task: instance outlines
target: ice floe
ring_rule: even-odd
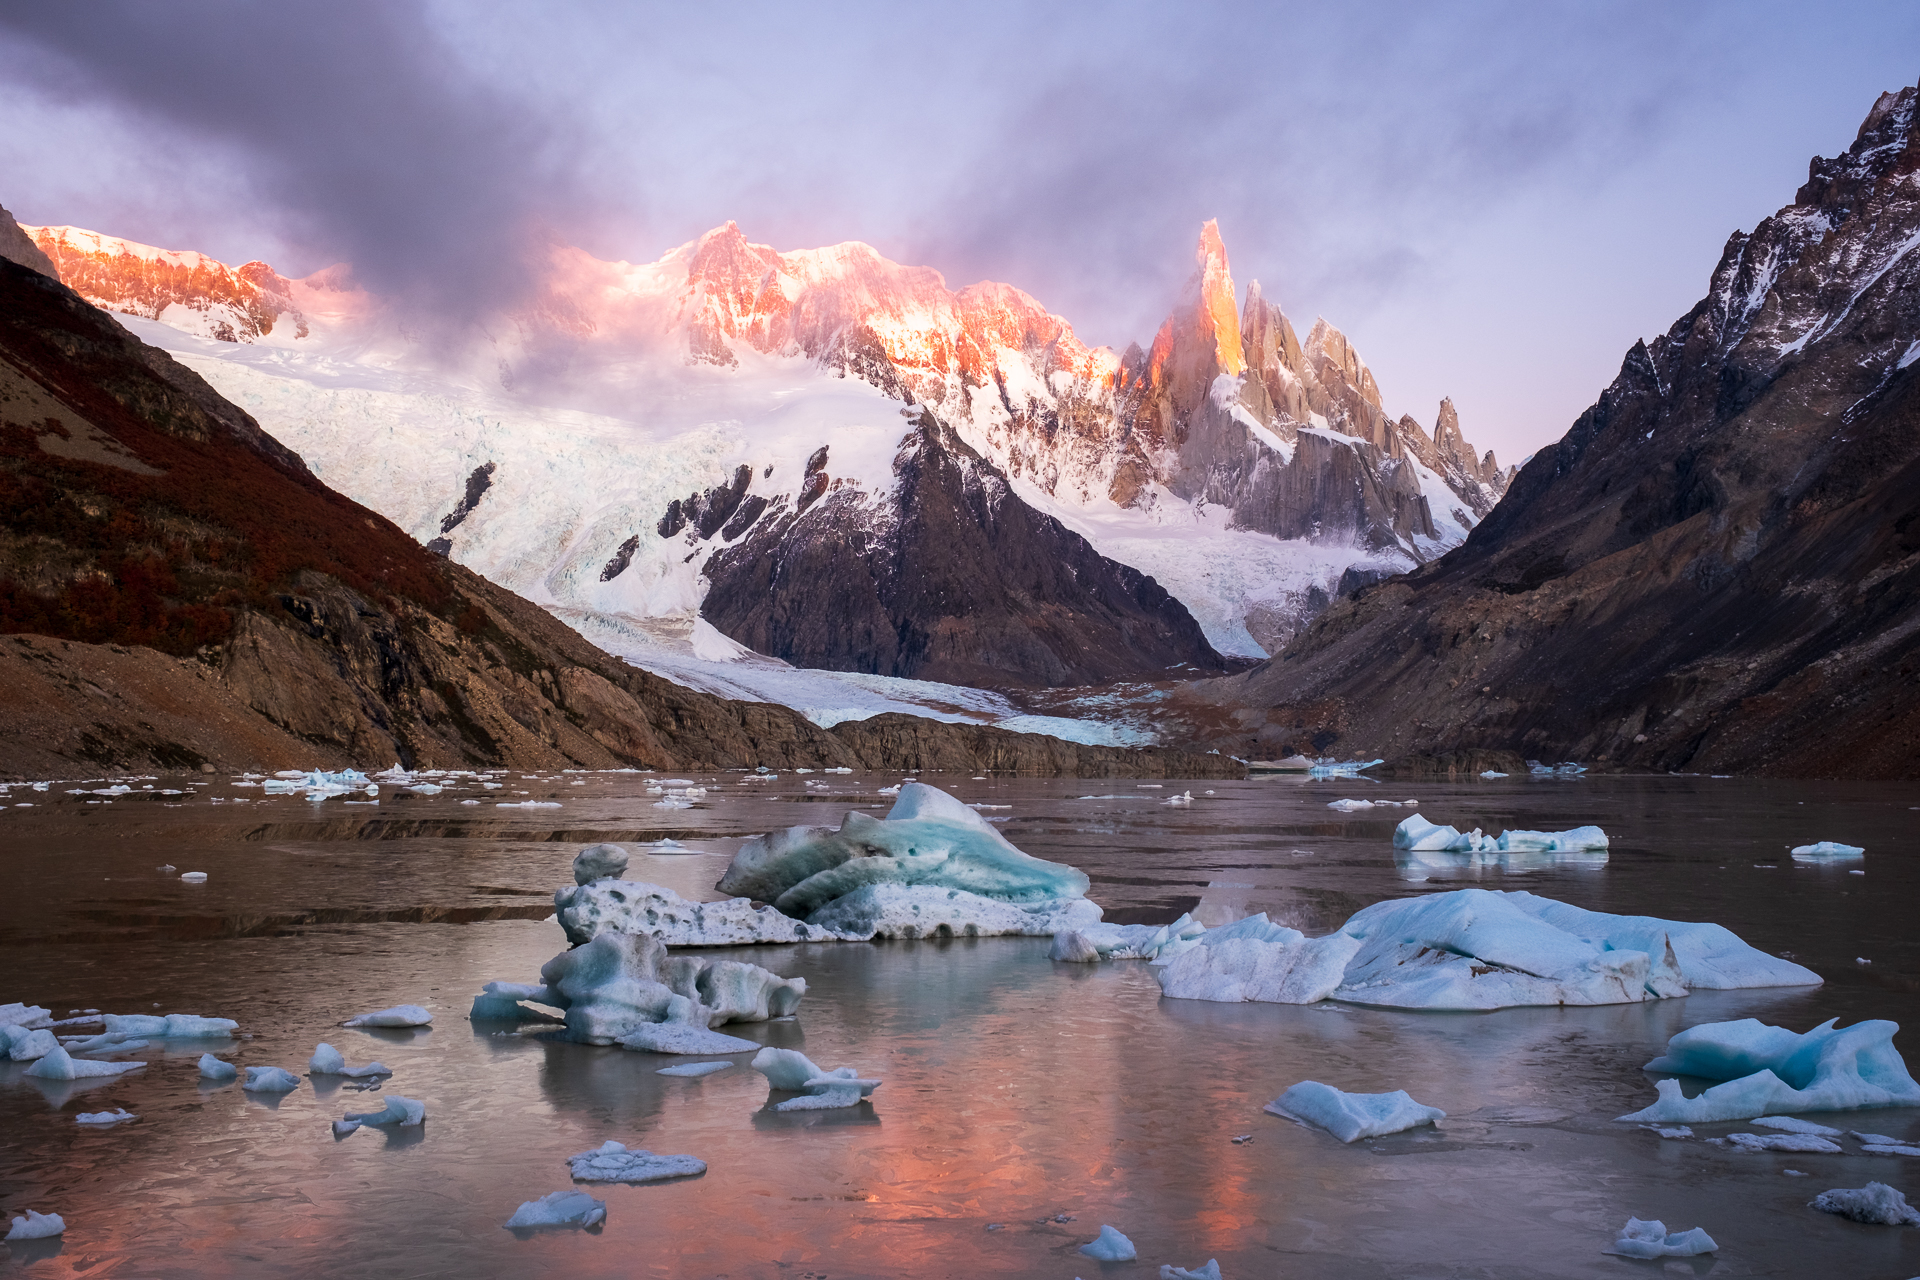
[[[317,1047],[308,1065],[311,1075],[354,1078],[362,1078],[381,1075],[391,1075],[393,1071],[377,1061],[358,1067],[347,1067],[344,1055],[332,1045],[322,1042]]]
[[[1752,1125],[1790,1133],[1805,1134],[1828,1138],[1836,1138],[1842,1136],[1842,1130],[1789,1116],[1759,1116],[1750,1121]]]
[[[825,1072],[798,1050],[762,1048],[749,1065],[767,1078],[772,1089],[804,1094],[774,1105],[776,1111],[792,1111],[847,1108],[856,1105],[882,1083],[878,1078],[861,1078],[856,1069],[845,1067]]]
[[[51,1020],[51,1011],[47,1008],[16,1002],[0,1006],[0,1026],[21,1026],[30,1028],[42,1025]]]
[[[41,1058],[59,1046],[53,1032],[44,1028],[28,1029],[17,1024],[0,1024],[0,1056],[13,1061],[27,1061]]]
[[[1648,1063],[1645,1070],[1725,1081],[1687,1099],[1675,1079],[1657,1081],[1658,1101],[1620,1120],[1696,1123],[1747,1119],[1778,1112],[1850,1110],[1901,1105],[1920,1105],[1920,1090],[1891,1041],[1899,1025],[1887,1020],[1867,1020],[1839,1030],[1834,1018],[1803,1034],[1748,1019],[1693,1026],[1669,1039],[1667,1053]]]
[[[1079,1247],[1080,1253],[1096,1260],[1116,1262],[1136,1260],[1137,1252],[1130,1239],[1109,1224],[1103,1224],[1096,1239]]]
[[[250,1092],[271,1093],[286,1093],[298,1088],[301,1079],[298,1075],[277,1066],[251,1066],[245,1068],[245,1078],[242,1083],[242,1089]]]
[[[63,1080],[113,1076],[144,1067],[145,1062],[106,1062],[72,1058],[66,1049],[57,1046],[38,1059],[23,1073],[28,1076],[42,1079]]]
[[[1217,1259],[1211,1259],[1203,1266],[1191,1269],[1165,1264],[1159,1268],[1159,1280],[1223,1280],[1222,1273]]]
[[[729,1069],[735,1065],[733,1062],[718,1061],[683,1064],[657,1069],[656,1074],[675,1077],[698,1078]],[[753,1042],[742,1042],[749,1044]]]
[[[1809,1207],[1820,1211],[1839,1215],[1861,1223],[1897,1226],[1901,1225],[1920,1226],[1920,1212],[1911,1207],[1901,1192],[1883,1183],[1869,1182],[1864,1188],[1833,1188],[1822,1193],[1809,1202]]]
[[[200,871],[181,872],[179,878],[182,883],[205,883],[209,878],[208,873]]]
[[[1588,825],[1561,832],[1541,832],[1525,830],[1509,830],[1496,837],[1484,836],[1479,828],[1465,834],[1453,827],[1437,825],[1415,812],[1395,828],[1392,845],[1398,850],[1479,853],[1540,852],[1577,852],[1608,849],[1610,840],[1599,826]]]
[[[629,1149],[617,1141],[608,1141],[598,1148],[569,1157],[568,1163],[575,1181],[641,1183],[705,1174],[707,1163],[689,1155],[657,1155],[643,1149]]]
[[[10,1229],[4,1239],[8,1241],[19,1241],[48,1238],[64,1234],[65,1221],[60,1214],[44,1214],[28,1209],[23,1216],[12,1216]]]
[[[1137,958],[1159,961],[1199,943],[1209,932],[1189,914],[1185,913],[1168,925],[1115,925],[1097,922],[1055,934],[1049,958],[1063,961],[1092,963],[1100,961]]]
[[[1774,1133],[1766,1134],[1732,1133],[1723,1138],[1710,1140],[1745,1152],[1772,1151],[1803,1153],[1836,1154],[1842,1151],[1840,1145],[1826,1138],[1803,1133]]]
[[[423,1122],[425,1114],[424,1102],[392,1094],[384,1094],[384,1106],[382,1110],[372,1112],[346,1113],[344,1119],[348,1123],[376,1126],[418,1126]]]
[[[201,1078],[220,1082],[231,1081],[237,1077],[239,1068],[232,1064],[224,1061],[210,1053],[203,1053],[198,1061],[198,1071]]]
[[[1864,858],[1864,847],[1857,847],[1830,841],[1821,841],[1813,844],[1795,847],[1791,851],[1791,855],[1795,860],[1808,861],[1837,861]]]
[[[360,1014],[339,1024],[345,1027],[370,1027],[403,1028],[423,1026],[432,1023],[432,1014],[420,1005],[404,1004],[372,1012]]]
[[[1256,934],[1236,936],[1240,924],[1209,932],[1159,971],[1162,992],[1172,998],[1310,1003],[1328,998],[1383,1007],[1467,1010],[1532,1005],[1596,1005],[1681,996],[1690,990],[1820,984],[1818,974],[1752,948],[1723,926],[1593,912],[1528,893],[1465,889],[1373,904],[1354,915],[1336,932],[1314,940],[1258,917]]]
[[[76,1115],[75,1119],[78,1124],[87,1126],[106,1127],[126,1122],[137,1120],[138,1116],[120,1107],[110,1111],[94,1112],[83,1112]]]
[[[606,1203],[577,1190],[555,1191],[537,1200],[522,1203],[504,1226],[509,1229],[522,1229],[566,1226],[589,1227],[602,1223],[606,1217]]]
[[[1630,1217],[1609,1252],[1631,1258],[1687,1257],[1717,1252],[1718,1245],[1703,1228],[1697,1227],[1684,1232],[1670,1233],[1660,1220],[1645,1221]]]
[[[137,1015],[106,1015],[104,1019],[105,1035],[112,1036],[159,1038],[230,1038],[238,1023],[231,1019],[203,1017],[191,1014]]]
[[[1381,1136],[1433,1123],[1445,1118],[1445,1111],[1416,1102],[1403,1090],[1373,1094],[1349,1093],[1311,1079],[1294,1085],[1263,1109],[1272,1114],[1296,1119],[1324,1129],[1346,1144],[1359,1138]]]

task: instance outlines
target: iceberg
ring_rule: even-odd
[[[209,1053],[203,1053],[198,1061],[198,1070],[201,1078],[221,1082],[231,1081],[237,1077],[238,1069],[235,1065],[224,1061]]]
[[[1577,852],[1609,849],[1609,839],[1599,826],[1588,825],[1561,832],[1542,832],[1510,829],[1497,837],[1487,837],[1477,828],[1469,833],[1462,833],[1453,827],[1434,824],[1416,812],[1395,827],[1393,846],[1397,850],[1477,853],[1542,852]]]
[[[59,1045],[52,1031],[44,1028],[28,1029],[15,1024],[0,1024],[0,1056],[13,1061],[27,1061],[41,1058]]]
[[[1863,847],[1857,847],[1830,841],[1821,841],[1813,844],[1795,847],[1791,851],[1792,858],[1801,861],[1829,861],[1863,859],[1865,851]]]
[[[598,1148],[569,1157],[568,1163],[575,1181],[640,1183],[700,1175],[706,1173],[707,1163],[689,1155],[656,1155],[642,1149],[629,1149],[617,1141],[608,1141]]]
[[[1159,1268],[1159,1280],[1224,1280],[1217,1259],[1210,1259],[1204,1266],[1190,1269],[1164,1264]]]
[[[1527,893],[1464,889],[1373,904],[1354,915],[1337,931],[1315,940],[1255,916],[1257,928],[1242,934],[1246,921],[1201,935],[1200,944],[1176,956],[1158,974],[1162,992],[1172,998],[1310,1003],[1327,998],[1387,1008],[1479,1010],[1532,1005],[1597,1005],[1683,996],[1693,989],[1818,985],[1821,979],[1809,970],[1752,948],[1721,926],[1588,911]]]
[[[768,1078],[771,1089],[806,1094],[774,1105],[775,1111],[791,1111],[846,1108],[856,1105],[882,1083],[879,1079],[862,1079],[855,1069],[845,1067],[825,1072],[797,1050],[762,1048],[749,1065]]]
[[[51,1011],[47,1008],[15,1002],[0,1006],[0,1026],[19,1026],[31,1028],[51,1020]]]
[[[254,1066],[245,1068],[245,1079],[242,1083],[242,1089],[250,1092],[273,1093],[285,1093],[296,1089],[300,1082],[300,1077],[282,1068],[271,1066]]]
[[[330,1044],[322,1042],[317,1047],[309,1063],[309,1071],[311,1075],[358,1078],[393,1074],[391,1070],[377,1061],[361,1067],[348,1067],[342,1054]]]
[[[1887,1020],[1867,1020],[1839,1030],[1833,1018],[1803,1034],[1749,1019],[1693,1026],[1669,1039],[1667,1053],[1646,1064],[1646,1070],[1725,1081],[1687,1099],[1675,1079],[1657,1081],[1658,1101],[1621,1120],[1694,1123],[1748,1119],[1777,1112],[1850,1110],[1920,1104],[1920,1090],[1891,1041],[1899,1025]]]
[[[676,946],[715,946],[855,939],[793,918],[769,906],[754,907],[748,899],[738,897],[718,902],[692,902],[665,887],[649,883],[606,879],[562,889],[555,893],[556,914],[570,943],[585,943],[605,932],[652,934],[665,944]]]
[[[592,1227],[605,1221],[607,1204],[578,1190],[555,1191],[535,1201],[523,1202],[504,1226],[509,1229],[521,1229],[564,1226]]]
[[[347,1124],[380,1126],[418,1126],[423,1122],[425,1111],[423,1102],[396,1095],[384,1095],[384,1108],[378,1112],[346,1113],[344,1119]]]
[[[58,1080],[71,1080],[84,1078],[113,1076],[144,1067],[145,1062],[106,1062],[72,1058],[66,1049],[56,1046],[38,1059],[24,1074],[34,1078]]]
[[[542,967],[540,975],[554,1006],[564,1010],[569,1039],[592,1044],[616,1044],[647,1024],[674,1023],[699,1031],[733,1021],[761,1021],[793,1014],[806,990],[805,979],[787,978],[742,962],[669,955],[666,945],[646,933],[601,933],[591,941],[559,955]],[[732,1050],[698,1047],[679,1052],[712,1053]]]
[[[1362,1137],[1380,1136],[1434,1123],[1445,1118],[1445,1111],[1416,1102],[1403,1090],[1374,1094],[1348,1093],[1316,1081],[1303,1081],[1293,1086],[1263,1109],[1272,1114],[1295,1119],[1323,1128],[1345,1144]]]
[[[1079,1247],[1079,1253],[1100,1261],[1129,1261],[1137,1259],[1137,1252],[1131,1240],[1109,1224],[1103,1224],[1096,1239]]]
[[[1668,1234],[1664,1223],[1658,1220],[1645,1221],[1630,1217],[1609,1252],[1626,1257],[1646,1259],[1672,1256],[1677,1257],[1695,1256],[1717,1252],[1717,1244],[1703,1229],[1697,1227],[1685,1232]]]
[[[65,1227],[64,1219],[58,1214],[42,1214],[29,1209],[23,1216],[12,1216],[10,1229],[4,1239],[10,1241],[48,1238],[63,1234]]]
[[[1905,1225],[1920,1226],[1920,1212],[1910,1206],[1901,1192],[1883,1183],[1869,1182],[1865,1187],[1854,1189],[1841,1188],[1825,1191],[1809,1202],[1809,1207],[1819,1211],[1835,1214],[1863,1223],[1896,1226]]]
[[[1050,955],[1051,959],[1082,962],[1138,958],[1160,963],[1199,943],[1203,937],[1211,936],[1204,926],[1187,913],[1166,925],[1115,925],[1097,921],[1056,933]]]
[[[105,1036],[161,1038],[229,1038],[238,1025],[234,1020],[187,1014],[171,1014],[166,1016],[144,1015],[108,1015],[104,1017]]]
[[[77,1114],[75,1118],[77,1123],[83,1125],[104,1127],[139,1119],[136,1115],[120,1107],[110,1111],[94,1112],[90,1113],[84,1112]]]
[[[342,1022],[343,1027],[372,1027],[403,1028],[423,1026],[432,1023],[432,1013],[418,1005],[405,1004],[355,1016]]]

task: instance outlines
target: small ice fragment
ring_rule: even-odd
[[[1094,942],[1084,933],[1072,929],[1054,934],[1049,953],[1050,960],[1072,963],[1098,963],[1102,958]]]
[[[1684,1139],[1694,1136],[1691,1127],[1682,1125],[1670,1127],[1664,1127],[1656,1125],[1642,1126],[1654,1132],[1663,1139]]]
[[[1232,1137],[1230,1141],[1237,1145],[1249,1143],[1253,1140],[1254,1136],[1251,1132]]]
[[[658,1069],[655,1074],[678,1077],[701,1077],[728,1069],[735,1064],[728,1062],[701,1062],[697,1063],[682,1064]]]
[[[242,1090],[265,1093],[283,1093],[292,1091],[299,1086],[300,1077],[282,1068],[271,1066],[254,1066],[245,1068],[246,1077],[242,1084]]]
[[[762,1048],[749,1065],[765,1076],[774,1090],[803,1091],[820,1099],[833,1098],[832,1102],[795,1099],[777,1105],[776,1110],[828,1109],[851,1106],[872,1093],[882,1082],[878,1079],[861,1079],[855,1069],[845,1067],[825,1072],[797,1050]]]
[[[1810,1176],[1806,1172],[1793,1169],[1782,1169],[1783,1176],[1802,1177]]]
[[[203,1053],[198,1062],[199,1073],[202,1078],[223,1082],[233,1080],[238,1075],[238,1068],[233,1064],[224,1061],[209,1053]]]
[[[1079,1252],[1096,1260],[1117,1262],[1134,1260],[1138,1257],[1135,1247],[1129,1238],[1110,1225],[1103,1224],[1096,1239],[1080,1247]]]
[[[1855,1131],[1850,1131],[1852,1136],[1862,1143],[1870,1145],[1899,1145],[1903,1140],[1892,1136]]]
[[[1862,957],[1856,957],[1856,964],[1863,966],[1871,965],[1872,961],[1870,959]]]
[[[385,1107],[382,1111],[345,1114],[345,1119],[375,1126],[393,1125],[404,1126],[418,1126],[424,1119],[424,1103],[397,1095],[384,1095]]]
[[[814,1110],[834,1110],[848,1108],[858,1105],[862,1099],[859,1089],[850,1085],[842,1088],[828,1087],[774,1104],[773,1110],[781,1112],[788,1112]]]
[[[1479,777],[1483,779],[1494,779],[1503,778],[1509,776],[1507,773],[1489,769],[1482,772]]]
[[[156,869],[163,873],[171,873],[177,870],[172,864],[164,864]]]
[[[393,1074],[391,1070],[377,1061],[361,1067],[348,1067],[342,1054],[330,1044],[322,1042],[317,1047],[309,1063],[310,1074],[317,1075],[356,1078]]]
[[[332,1134],[337,1138],[347,1136],[362,1127],[362,1122],[349,1120],[338,1120],[331,1123]]]
[[[208,881],[208,873],[197,871],[180,873],[179,879],[183,882],[190,883],[202,883]]]
[[[1825,1191],[1809,1202],[1809,1207],[1864,1223],[1895,1226],[1904,1225],[1920,1226],[1920,1212],[1910,1206],[1901,1192],[1883,1183],[1869,1182],[1865,1187],[1854,1189],[1839,1188]]]
[[[4,1239],[8,1241],[48,1238],[63,1234],[65,1227],[64,1220],[60,1214],[41,1214],[30,1209],[24,1215],[11,1218],[11,1228]]]
[[[0,1055],[15,1061],[28,1061],[41,1058],[59,1045],[52,1031],[44,1028],[29,1030],[17,1025],[0,1024]]]
[[[188,1014],[171,1014],[163,1016],[147,1014],[106,1015],[103,1021],[105,1034],[125,1037],[182,1038],[230,1038],[238,1025],[235,1020]]]
[[[1833,860],[1849,860],[1864,857],[1864,847],[1851,846],[1831,841],[1821,841],[1817,843],[1795,847],[1791,851],[1791,856],[1797,860],[1808,861]]]
[[[421,1006],[407,1004],[358,1015],[339,1024],[348,1027],[415,1027],[430,1024],[433,1015]]]
[[[640,1183],[700,1175],[706,1173],[707,1163],[689,1155],[657,1155],[642,1149],[630,1149],[616,1141],[608,1141],[598,1148],[569,1157],[567,1162],[576,1181]]]
[[[1767,1115],[1755,1118],[1749,1122],[1753,1125],[1786,1132],[1833,1138],[1841,1136],[1843,1131],[1790,1116]]]
[[[1191,791],[1166,798],[1162,803],[1168,806],[1182,807],[1191,806],[1194,801]]]
[[[552,1193],[537,1200],[522,1203],[513,1215],[504,1225],[508,1229],[566,1226],[590,1227],[603,1222],[606,1217],[606,1203],[579,1191],[570,1189]]]
[[[108,1062],[71,1058],[66,1049],[56,1046],[36,1061],[24,1074],[34,1078],[68,1080],[81,1078],[113,1076],[146,1066],[145,1062]]]
[[[1788,1133],[1761,1134],[1734,1133],[1726,1136],[1726,1142],[1738,1150],[1749,1152],[1760,1151],[1781,1151],[1797,1153],[1839,1153],[1843,1148],[1829,1139],[1810,1134]]]
[[[1210,1259],[1203,1267],[1190,1269],[1164,1264],[1160,1268],[1159,1274],[1160,1280],[1222,1280],[1222,1274],[1217,1259]]]
[[[1661,1220],[1645,1221],[1630,1217],[1610,1252],[1621,1256],[1637,1258],[1679,1257],[1692,1256],[1716,1252],[1717,1245],[1704,1229],[1697,1227],[1685,1232],[1669,1234]]]
[[[136,1115],[121,1108],[116,1110],[89,1113],[85,1112],[76,1115],[76,1122],[82,1125],[101,1126],[109,1126],[138,1119]]]
[[[1868,1154],[1907,1157],[1920,1157],[1920,1146],[1894,1143],[1890,1144],[1876,1144],[1863,1144],[1862,1151]]]
[[[1418,1103],[1403,1090],[1374,1094],[1348,1093],[1316,1081],[1303,1081],[1293,1086],[1263,1109],[1270,1113],[1320,1126],[1347,1144],[1361,1137],[1380,1136],[1430,1124],[1446,1117],[1444,1111]]]

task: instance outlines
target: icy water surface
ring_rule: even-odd
[[[1920,1201],[1920,1160],[1743,1153],[1612,1123],[1654,1097],[1641,1066],[1684,1026],[1749,1015],[1803,1030],[1828,1017],[1920,1020],[1915,786],[1647,778],[1421,784],[1273,779],[1195,784],[1192,808],[1163,805],[1176,788],[1107,781],[926,779],[983,805],[1019,847],[1087,869],[1111,919],[1165,919],[1185,908],[1216,924],[1253,910],[1319,933],[1371,901],[1465,886],[1524,888],[1601,910],[1713,920],[1828,977],[1823,988],[1725,993],[1622,1007],[1454,1015],[1164,1001],[1144,964],[1054,965],[1044,939],[835,944],[725,952],[809,980],[799,1019],[726,1030],[885,1079],[869,1106],[805,1116],[767,1112],[765,1081],[743,1065],[699,1080],[657,1076],[672,1059],[475,1028],[464,1011],[486,979],[529,980],[564,943],[547,899],[582,842],[614,839],[637,849],[628,875],[705,897],[743,835],[890,803],[875,792],[896,777],[816,775],[750,783],[722,774],[696,809],[657,810],[637,775],[500,776],[503,786],[347,806],[197,779],[147,779],[117,798],[12,788],[0,818],[8,890],[0,899],[0,999],[112,1012],[195,1012],[238,1019],[249,1040],[145,1050],[146,1069],[87,1089],[38,1083],[0,1063],[0,1219],[33,1208],[66,1216],[65,1242],[0,1247],[0,1266],[32,1276],[193,1276],[1140,1277],[1218,1257],[1225,1277],[1912,1276],[1920,1272],[1920,1230],[1862,1226],[1804,1208],[1818,1190],[1885,1180]],[[1400,865],[1388,837],[1406,808],[1335,814],[1327,800],[1419,798],[1426,817],[1465,828],[1604,826],[1614,840],[1609,861]],[[198,1082],[200,1052],[301,1071],[319,1040],[396,1069],[389,1090],[427,1103],[424,1128],[331,1137],[327,1122],[381,1098],[309,1082],[277,1103]],[[591,1189],[609,1205],[605,1228],[519,1237],[501,1227],[519,1203],[571,1185],[564,1159],[608,1140],[706,1160],[706,1176],[664,1185]],[[1362,1092],[1402,1088],[1449,1113],[1441,1127],[1346,1146],[1260,1109],[1306,1077]],[[1718,1257],[1635,1263],[1602,1254],[1629,1215],[1710,1231]],[[345,1030],[341,1018],[401,1001],[428,1005],[437,1021],[421,1033]],[[1787,848],[1825,838],[1867,846],[1863,865],[1794,866]],[[1134,1239],[1140,1262],[1102,1265],[1076,1253],[1107,1222]],[[1914,1139],[1920,1109],[1812,1118]],[[72,1117],[116,1106],[141,1119],[96,1132]],[[690,851],[656,856],[636,847],[665,837]],[[208,872],[199,886],[155,869]],[[560,808],[499,809],[531,798]]]

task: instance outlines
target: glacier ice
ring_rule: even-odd
[[[432,1014],[420,1005],[403,1004],[372,1012],[361,1014],[340,1023],[343,1027],[370,1027],[403,1028],[423,1026],[432,1023]]]
[[[1833,1188],[1822,1193],[1809,1202],[1809,1207],[1820,1211],[1839,1215],[1861,1223],[1897,1226],[1901,1225],[1920,1226],[1920,1212],[1911,1207],[1901,1192],[1883,1183],[1869,1182],[1864,1188]]]
[[[599,1148],[569,1157],[568,1163],[575,1181],[641,1183],[705,1174],[707,1163],[689,1155],[657,1155],[642,1149],[629,1149],[617,1141],[607,1141]]]
[[[31,1028],[51,1019],[51,1011],[47,1008],[15,1002],[0,1006],[0,1026],[22,1026]]]
[[[347,1067],[343,1054],[330,1044],[321,1041],[309,1062],[309,1071],[311,1075],[358,1078],[392,1074],[392,1070],[377,1061],[360,1067]]]
[[[767,1077],[771,1089],[806,1094],[777,1104],[774,1109],[778,1111],[837,1109],[854,1106],[881,1084],[880,1079],[862,1079],[856,1069],[844,1067],[825,1072],[799,1051],[769,1047],[761,1049],[748,1065]]]
[[[1865,851],[1863,847],[1857,847],[1830,841],[1821,841],[1813,844],[1795,847],[1791,851],[1791,855],[1795,860],[1808,861],[1826,861],[1849,860],[1863,858]]]
[[[1465,834],[1452,827],[1437,825],[1415,812],[1395,828],[1392,845],[1398,850],[1476,853],[1501,852],[1576,852],[1608,849],[1609,842],[1605,832],[1597,826],[1588,825],[1561,832],[1540,832],[1524,830],[1509,830],[1496,837],[1484,836],[1478,828]]]
[[[64,1048],[56,1046],[38,1059],[24,1074],[28,1076],[42,1079],[69,1080],[84,1078],[114,1076],[146,1066],[145,1062],[107,1062],[72,1058]]]
[[[657,1069],[656,1074],[675,1077],[698,1078],[729,1069],[736,1064],[731,1062],[715,1061],[683,1064]],[[752,1041],[741,1043],[751,1045]]]
[[[1719,1246],[1703,1228],[1694,1228],[1685,1232],[1668,1233],[1664,1223],[1658,1220],[1645,1221],[1630,1217],[1609,1252],[1632,1258],[1686,1257],[1714,1253]]]
[[[1693,1026],[1669,1039],[1667,1053],[1646,1064],[1646,1070],[1726,1081],[1687,1099],[1675,1079],[1657,1081],[1658,1101],[1622,1120],[1695,1123],[1745,1119],[1777,1112],[1846,1110],[1920,1104],[1920,1090],[1891,1041],[1899,1025],[1887,1020],[1867,1020],[1839,1030],[1833,1018],[1803,1034],[1748,1019]]]
[[[619,1042],[648,1024],[675,1023],[700,1031],[732,1021],[761,1021],[793,1014],[806,990],[805,979],[784,977],[743,962],[671,955],[659,939],[644,933],[601,933],[589,942],[554,957],[540,971],[553,1005],[564,1010],[569,1039],[603,1045]],[[710,1053],[730,1050],[698,1047],[680,1052]]]
[[[52,1031],[44,1028],[28,1029],[18,1025],[0,1023],[0,1056],[15,1061],[26,1061],[40,1058],[59,1045]]]
[[[84,1112],[77,1114],[75,1118],[77,1123],[83,1125],[104,1127],[138,1119],[136,1115],[120,1107],[110,1111],[94,1112]]]
[[[1159,1280],[1223,1280],[1221,1270],[1217,1259],[1211,1259],[1203,1266],[1191,1269],[1165,1264],[1159,1268]]]
[[[602,843],[585,847],[574,858],[572,868],[576,884],[585,885],[601,879],[618,878],[626,869],[629,862],[629,854],[616,844]]]
[[[233,1064],[224,1061],[209,1053],[203,1053],[198,1061],[198,1071],[201,1078],[222,1082],[233,1080],[238,1076],[238,1068]]]
[[[375,1126],[418,1126],[424,1121],[425,1105],[420,1101],[392,1094],[384,1094],[384,1109],[375,1112],[345,1113],[345,1122]]]
[[[1137,1252],[1131,1240],[1109,1224],[1103,1224],[1096,1239],[1081,1246],[1078,1252],[1100,1261],[1129,1261],[1137,1259]]]
[[[282,1068],[273,1066],[251,1066],[245,1068],[245,1079],[242,1083],[242,1090],[265,1093],[285,1093],[296,1089],[300,1082],[300,1077]]]
[[[554,895],[558,918],[570,942],[583,943],[604,932],[647,933],[675,946],[713,946],[843,939],[842,935],[799,921],[769,906],[754,907],[747,898],[738,897],[718,902],[691,902],[665,887],[648,883],[606,879],[561,889]]]
[[[1366,770],[1383,763],[1384,759],[1376,759],[1369,761],[1357,761],[1337,762],[1329,758],[1323,758],[1310,767],[1307,771],[1309,778],[1320,779],[1343,777],[1356,777]]]
[[[1202,934],[1200,945],[1178,955],[1158,974],[1163,993],[1172,998],[1310,1003],[1327,998],[1382,1007],[1469,1010],[1531,1005],[1611,1004],[1681,996],[1693,989],[1818,985],[1818,974],[1755,949],[1721,926],[1593,912],[1527,893],[1464,889],[1377,903],[1355,914],[1336,932],[1313,940],[1260,919],[1262,936],[1236,936],[1240,924]]]
[[[238,1025],[234,1020],[187,1014],[162,1015],[107,1015],[104,1019],[105,1035],[112,1036],[163,1038],[229,1038]]]
[[[23,1216],[12,1216],[10,1229],[4,1239],[10,1241],[48,1238],[63,1234],[65,1227],[64,1219],[58,1214],[42,1214],[29,1209]]]
[[[1349,1093],[1310,1079],[1294,1085],[1263,1109],[1270,1113],[1300,1120],[1327,1130],[1345,1144],[1362,1137],[1380,1136],[1434,1123],[1445,1118],[1445,1111],[1416,1102],[1403,1090],[1373,1094]]]
[[[528,1001],[559,1008],[553,993],[543,984],[525,984],[491,981],[484,985],[482,993],[475,996],[469,1015],[471,1021],[557,1021],[552,1015],[529,1007],[521,1002]]]
[[[580,1191],[570,1189],[551,1193],[537,1200],[522,1203],[504,1226],[509,1229],[522,1229],[559,1226],[592,1227],[605,1221],[607,1204]]]

